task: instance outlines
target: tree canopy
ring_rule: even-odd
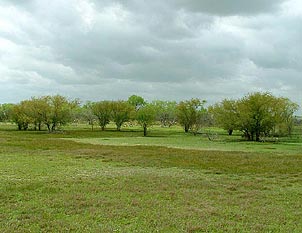
[[[146,104],[146,102],[143,97],[136,95],[131,95],[128,99],[128,103],[133,106],[134,106],[134,107],[136,111],[138,110]]]
[[[177,117],[178,123],[184,127],[184,132],[189,132],[189,130],[196,132],[201,125],[201,119],[205,111],[204,105],[206,101],[202,101],[199,99],[190,99],[192,100],[181,101],[177,106]]]
[[[144,136],[147,136],[147,128],[151,126],[154,123],[156,115],[156,108],[151,104],[146,104],[137,111],[136,118],[138,122],[143,128],[144,132]]]
[[[262,93],[258,92],[256,93],[249,94],[238,100],[224,100],[220,103],[216,104],[210,108],[210,112],[213,114],[214,118],[219,125],[230,132],[235,129],[243,132],[245,137],[249,140],[254,140],[259,141],[261,136],[269,136],[278,133],[283,135],[282,124],[286,129],[289,135],[291,132],[292,126],[294,119],[294,112],[298,109],[298,105],[285,98],[278,98],[269,93]]]
[[[135,110],[134,106],[130,105],[128,102],[119,100],[120,101],[112,101],[111,106],[111,118],[114,123],[115,121],[116,126],[118,131],[120,131],[122,124],[128,121],[129,121],[133,111]]]
[[[102,130],[104,131],[106,126],[107,125],[109,124],[111,115],[111,102],[109,101],[99,101],[101,102],[97,102],[92,105],[92,110],[94,115],[98,118],[99,124]]]
[[[28,100],[21,101],[20,103],[13,106],[11,111],[11,115],[12,121],[18,125],[19,130],[27,130],[30,124],[33,124],[35,129],[41,130],[42,124],[46,125],[50,133],[51,132],[56,130],[57,126],[66,124],[72,120],[72,111],[78,104],[77,100],[70,101],[65,97],[58,95],[53,96],[45,96],[37,98],[32,98]]]

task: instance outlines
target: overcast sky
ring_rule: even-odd
[[[58,94],[83,100],[124,99],[133,94],[141,95],[146,99],[180,100],[195,97],[206,99],[210,103],[227,98],[238,98],[250,92],[259,91],[269,91],[275,95],[288,97],[300,104],[302,103],[302,0],[182,0],[58,0],[0,0],[0,103],[15,102],[35,96]]]

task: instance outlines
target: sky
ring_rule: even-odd
[[[168,100],[181,100],[193,98],[205,99],[210,104],[226,98],[238,99],[251,92],[270,92],[277,96],[284,96],[302,105],[302,0],[164,0],[51,0],[0,0],[0,103],[15,103],[33,96],[39,96],[59,94],[72,98],[79,98],[84,101],[126,99],[133,94],[139,95],[150,101],[155,99]]]

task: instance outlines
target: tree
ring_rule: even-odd
[[[298,110],[299,106],[298,104],[294,103],[287,98],[286,98],[281,97],[276,99],[275,110],[276,113],[275,116],[277,124],[275,128],[274,126],[273,132],[274,134],[285,135],[291,135],[292,133],[293,127],[295,120],[294,113]],[[277,131],[276,127],[277,129],[278,127],[278,133]]]
[[[27,100],[23,100],[25,101],[22,101],[18,104],[17,104],[12,107],[12,121],[16,123],[18,127],[19,130],[27,130],[29,126],[29,125],[32,121],[32,118],[31,118],[29,113],[30,109],[30,102]]]
[[[80,114],[80,119],[81,117],[84,121],[88,122],[89,125],[91,125],[92,132],[94,129],[94,124],[97,119],[97,118],[93,113],[93,103],[88,101],[85,105],[81,107]]]
[[[176,109],[177,103],[174,101],[165,101],[157,100],[152,102],[156,110],[156,120],[161,122],[161,126],[164,127],[170,127],[176,123],[177,119],[176,113]]]
[[[186,133],[190,130],[192,130],[192,128],[199,120],[199,118],[202,112],[204,112],[204,107],[203,107],[206,102],[205,100],[202,101],[198,99],[190,99],[192,100],[181,101],[177,106],[177,119],[179,124],[183,126]]]
[[[244,131],[245,135],[249,140],[253,140],[260,141],[260,134],[269,135],[269,133],[274,127],[277,124],[275,106],[277,103],[276,98],[269,93],[262,93],[258,92],[256,93],[250,94],[244,97],[238,101],[239,123],[239,130]]]
[[[4,103],[6,104],[0,104],[0,122],[6,122],[10,120],[11,119],[12,109],[14,105],[15,104]]]
[[[195,120],[193,121],[191,126],[190,128],[191,132],[195,135],[201,130],[201,128],[207,125],[209,125],[211,124],[211,120],[207,110],[208,109],[202,108],[200,110],[196,112]]]
[[[104,131],[107,124],[109,124],[111,115],[111,102],[109,101],[101,101],[92,104],[92,110],[94,115],[98,118],[99,124],[101,128],[102,131]]]
[[[29,111],[28,113],[32,120],[33,125],[34,123],[34,128],[36,131],[37,127],[40,132],[43,123],[47,124],[48,123],[50,124],[51,122],[50,121],[51,109],[49,105],[50,96],[46,96],[48,97],[38,97],[40,98],[32,97],[29,101]]]
[[[56,131],[57,126],[66,124],[72,120],[72,112],[75,107],[78,106],[78,100],[74,100],[70,101],[65,97],[58,95],[53,96],[46,96],[37,98],[33,97],[29,100],[25,100],[16,105],[12,109],[12,119],[18,126],[19,130],[27,130],[30,124],[34,124],[34,129],[38,128],[41,131],[41,125],[44,124],[47,126],[49,132]]]
[[[135,110],[137,111],[146,104],[146,103],[143,97],[135,95],[131,95],[128,99],[128,103],[133,106],[134,106]]]
[[[134,110],[134,107],[127,102],[125,101],[112,101],[111,106],[111,117],[113,122],[115,122],[118,131],[122,130],[121,129],[121,127],[123,123],[128,121],[129,120],[130,120],[131,115]]]
[[[65,97],[60,95],[57,95],[53,96],[45,97],[46,101],[48,101],[50,113],[49,117],[45,116],[44,120],[50,132],[55,131],[58,125],[64,125],[72,120],[72,110],[78,106],[80,101],[76,100],[70,101]],[[50,126],[51,123],[51,128]]]
[[[260,141],[260,136],[269,136],[276,133],[276,129],[279,128],[279,134],[281,131],[282,125],[286,125],[287,133],[290,133],[294,119],[293,115],[299,106],[285,98],[278,98],[269,93],[262,93],[258,92],[256,93],[249,94],[242,98],[236,101],[225,100],[220,103],[213,106],[210,111],[212,112],[217,123],[229,131],[235,129],[242,131],[247,139],[253,141]]]
[[[216,124],[226,130],[227,130],[229,135],[232,135],[234,129],[239,128],[237,127],[238,121],[238,115],[237,102],[233,100],[229,100],[225,99],[221,103],[217,103],[214,105],[209,107],[209,113],[213,115]]]
[[[147,136],[147,128],[151,126],[154,123],[156,114],[154,105],[150,104],[146,104],[138,110],[136,114],[136,118],[138,122],[143,128],[144,132],[144,136]]]

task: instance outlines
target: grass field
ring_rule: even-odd
[[[256,143],[242,141],[239,134],[229,137],[217,129],[218,135],[212,142],[203,135],[186,135],[178,128],[166,129],[152,128],[147,138],[141,138],[142,132],[137,129],[126,130],[121,132],[110,130],[103,132],[96,130],[92,132],[87,128],[73,126],[55,134],[49,134],[45,132],[17,132],[8,125],[1,125],[0,142],[0,232],[302,232],[302,139],[295,134],[292,138],[282,139],[274,142]]]

